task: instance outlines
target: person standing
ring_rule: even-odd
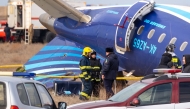
[[[106,90],[106,99],[107,99],[114,95],[114,93],[112,89],[112,87],[113,83],[116,78],[119,67],[119,61],[117,56],[114,52],[113,48],[106,48],[106,60],[104,61],[101,73],[104,84],[104,86]]]
[[[90,62],[91,66],[93,69],[91,71],[91,75],[92,89],[93,97],[99,97],[100,89],[100,84],[101,86],[100,79],[101,81],[100,74],[100,73],[102,66],[100,62],[100,59],[97,59],[96,56],[96,51],[93,50],[92,54],[91,52]]]
[[[92,52],[93,52],[91,48],[89,47],[85,47],[83,50],[82,58],[81,59],[79,64],[81,71],[80,76],[79,74],[79,79],[80,77],[83,84],[84,88],[82,92],[81,91],[79,99],[81,100],[85,100],[83,101],[88,100],[89,100],[91,95],[92,91],[91,79],[90,72],[92,68],[91,68],[89,59]]]
[[[166,53],[168,53],[172,55],[172,59],[171,62],[173,63],[173,67],[174,65],[177,69],[181,69],[182,68],[181,61],[177,56],[174,51],[176,47],[175,46],[174,44],[169,44],[166,48]]]
[[[183,55],[183,69],[182,73],[190,73],[190,55]]]
[[[15,28],[14,27],[12,28],[9,27],[7,23],[6,24],[6,28],[5,26],[4,30],[6,37],[6,42],[11,42],[11,29]]]
[[[161,58],[160,62],[157,68],[169,68],[168,64],[170,63],[172,59],[172,55],[169,53],[164,53]]]

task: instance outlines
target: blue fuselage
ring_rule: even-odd
[[[156,68],[158,66],[161,56],[165,51],[166,46],[168,45],[173,38],[177,38],[176,43],[175,41],[176,48],[175,52],[181,60],[183,54],[188,53],[189,47],[187,46],[184,51],[180,51],[180,47],[184,41],[188,42],[189,36],[188,36],[190,32],[188,28],[190,27],[189,23],[175,16],[159,10],[155,10],[150,13],[142,18],[142,19],[135,22],[135,27],[136,27],[134,35],[130,43],[130,51],[125,52],[125,54],[121,54],[116,52],[119,57],[120,66],[128,71],[135,69],[135,75],[140,76],[152,73],[152,69]],[[89,46],[96,50],[100,54],[105,57],[105,47],[115,47],[115,41],[117,25],[122,16],[128,7],[111,7],[113,8],[108,8],[89,10],[91,9],[83,10],[81,11],[86,14],[91,16],[92,18],[91,22],[87,24],[77,22],[68,18],[60,18],[56,20],[54,24],[54,28],[58,34],[69,39],[77,42],[85,46]],[[141,26],[145,26],[140,35],[136,33]],[[149,38],[149,33],[153,28],[155,31],[151,38]],[[121,28],[123,32],[128,28]],[[165,32],[166,36],[160,37]],[[163,41],[158,43],[158,40]],[[120,36],[124,38],[126,36]],[[117,34],[122,34],[121,32]]]

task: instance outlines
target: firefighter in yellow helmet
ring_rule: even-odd
[[[90,72],[92,68],[90,64],[89,58],[91,54],[93,51],[90,47],[85,47],[83,50],[82,58],[81,59],[79,65],[81,70],[81,74],[78,76],[80,77],[84,87],[83,91],[80,93],[80,95],[79,99],[82,100],[89,100],[91,95],[92,91],[91,79]]]

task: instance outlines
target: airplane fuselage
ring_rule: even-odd
[[[135,22],[135,29],[133,37],[130,43],[130,51],[127,51],[123,54],[116,51],[115,45],[115,41],[116,37],[121,35],[120,41],[125,40],[125,36],[122,36],[127,29],[126,27],[120,27],[123,25],[119,25],[119,22],[122,17],[124,13],[128,8],[128,6],[113,7],[90,9],[79,9],[84,13],[92,17],[92,20],[88,23],[82,23],[78,22],[66,17],[56,19],[54,23],[54,28],[56,33],[71,40],[75,41],[85,46],[89,46],[96,50],[99,54],[105,57],[105,47],[115,47],[115,53],[119,56],[120,66],[128,71],[135,70],[135,76],[141,76],[146,75],[152,73],[152,69],[156,68],[158,66],[161,56],[165,51],[166,46],[170,43],[175,43],[176,47],[175,52],[181,60],[183,54],[187,54],[189,50],[188,44],[184,51],[182,51],[182,46],[181,46],[184,42],[188,42],[190,32],[188,28],[190,27],[187,16],[186,17],[187,20],[180,19],[186,16],[182,15],[190,14],[190,13],[184,11],[179,9],[174,10],[174,8],[169,9],[169,12],[167,6],[157,5],[154,10],[147,15],[140,19]],[[175,16],[175,12],[175,11],[179,11],[176,14],[180,14],[181,16]],[[143,33],[139,32],[141,27]],[[173,13],[168,13],[173,10]],[[117,29],[119,27],[120,31]],[[125,25],[125,23],[122,24]]]

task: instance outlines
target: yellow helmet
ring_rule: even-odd
[[[94,51],[89,47],[85,47],[83,50],[83,54],[81,55],[87,56],[89,52],[90,53]]]

